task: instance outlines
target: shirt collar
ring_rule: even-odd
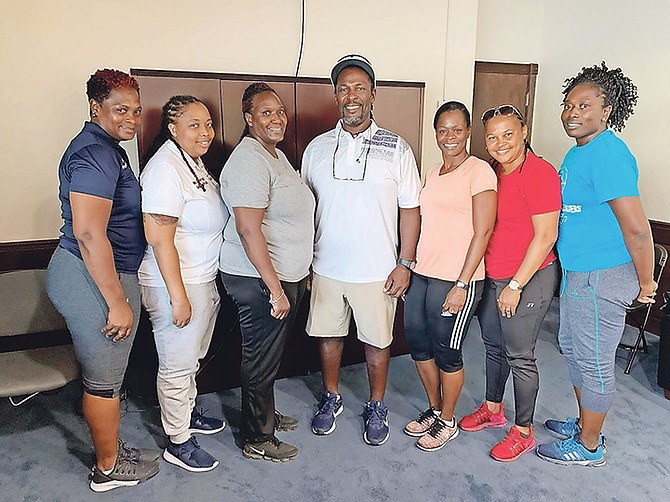
[[[373,118],[371,122],[369,127],[355,136],[354,139],[358,139],[360,137],[365,137],[372,138],[376,132],[379,128]],[[343,123],[341,118],[337,123],[335,130],[336,137],[338,137],[341,133],[345,132],[348,138],[352,138],[351,133],[348,133],[343,127]]]
[[[84,130],[105,141],[113,145],[114,146],[118,147],[120,142],[116,140],[110,135],[101,127],[97,124],[90,121],[86,121],[84,126]]]

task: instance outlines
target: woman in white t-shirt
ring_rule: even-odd
[[[162,423],[169,440],[163,455],[167,461],[192,472],[204,472],[215,468],[219,462],[199,446],[192,433],[214,434],[226,426],[221,419],[204,416],[203,412],[195,408],[197,391],[195,378],[199,363],[208,350],[221,300],[215,282],[223,228],[227,219],[227,212],[220,199],[218,183],[207,171],[201,159],[215,139],[211,116],[206,106],[195,97],[179,95],[171,97],[162,110],[161,128],[147,155],[148,161],[140,177],[145,234],[149,245],[139,271],[143,305],[150,315],[159,361],[157,388]]]

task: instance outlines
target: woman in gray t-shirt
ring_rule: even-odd
[[[246,125],[241,141],[232,153],[221,174],[221,194],[231,216],[224,230],[224,241],[221,249],[219,266],[224,286],[238,307],[242,339],[242,418],[241,433],[244,440],[243,454],[246,458],[285,461],[297,457],[298,449],[277,439],[274,430],[291,430],[297,427],[297,420],[276,412],[274,404],[274,382],[281,360],[286,339],[294,321],[297,308],[304,293],[312,257],[314,230],[313,226],[315,202],[311,192],[276,145],[284,138],[287,122],[284,106],[275,91],[265,83],[256,83],[248,86],[243,95],[242,108]]]

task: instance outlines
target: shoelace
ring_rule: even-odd
[[[208,411],[208,409],[199,408],[194,408],[192,414],[192,418],[194,421],[198,421],[202,418],[206,416],[205,415]]]
[[[502,444],[510,450],[510,451],[515,452],[520,449],[524,449],[522,443],[518,441],[516,437],[514,437],[511,432],[503,439]]]
[[[135,463],[139,463],[140,459],[140,453],[138,449],[127,446],[123,440],[119,439],[119,454],[123,453],[123,458],[129,459]]]
[[[324,396],[319,406],[320,413],[334,413],[334,411],[337,406],[337,397]]]
[[[438,418],[437,418],[435,422],[431,428],[428,433],[431,437],[436,438],[440,435],[443,430],[447,427],[447,424],[442,420]]]
[[[384,424],[385,418],[386,420],[387,411],[378,406],[369,406],[369,412],[368,425],[374,428],[381,428]]]
[[[417,423],[422,424],[434,418],[437,418],[432,408],[429,408],[429,409],[421,413],[419,417],[416,419]]]

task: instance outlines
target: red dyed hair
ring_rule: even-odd
[[[87,90],[87,95],[89,99],[93,99],[100,103],[109,97],[110,92],[114,89],[121,87],[129,87],[135,89],[139,93],[140,90],[139,85],[135,78],[122,71],[111,69],[102,69],[95,72],[89,79],[86,84]]]

